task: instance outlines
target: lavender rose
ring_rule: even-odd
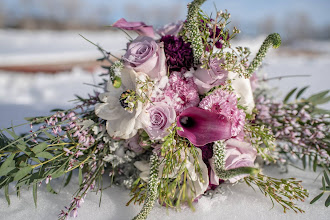
[[[154,31],[152,26],[149,26],[142,22],[128,22],[123,18],[121,18],[121,19],[117,21],[111,26],[116,27],[126,30],[132,30],[136,32],[140,35],[145,36],[154,37]]]
[[[212,58],[209,63],[210,69],[204,69],[200,67],[193,73],[194,81],[198,88],[199,94],[204,94],[210,90],[212,88],[219,85],[224,84],[228,76],[228,71],[224,70],[221,66],[220,64],[223,63],[223,59]]]
[[[175,120],[176,116],[176,114],[174,108],[162,102],[153,102],[146,110],[144,115],[143,116],[142,120],[144,124],[144,128],[148,134],[151,140],[152,139],[160,139],[164,137],[169,133],[167,130]]]
[[[163,36],[170,35],[177,36],[178,34],[181,30],[183,26],[183,21],[179,21],[175,23],[174,22],[166,25],[163,27],[157,30],[156,33],[163,37]]]
[[[252,167],[254,166],[254,162],[256,158],[257,153],[256,149],[252,147],[251,143],[239,141],[235,139],[230,139],[226,141],[226,152],[225,159],[226,163],[225,164],[225,168],[226,170],[233,169],[241,167]],[[210,159],[210,164],[212,168],[212,172],[210,176],[210,183],[215,185],[219,185],[219,178],[215,175],[214,168],[213,159]],[[243,175],[245,174],[229,179],[231,183],[235,182],[249,174]]]
[[[159,79],[166,74],[166,69],[165,56],[162,42],[158,44],[151,38],[146,36],[138,36],[134,41],[129,44],[126,54],[124,55],[125,65],[129,66],[137,72],[142,72],[148,75],[153,79]]]

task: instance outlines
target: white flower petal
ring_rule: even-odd
[[[237,73],[230,72],[228,75],[228,79],[232,79],[232,87],[237,96],[240,98],[239,103],[241,105],[248,108],[247,109],[246,112],[250,114],[251,114],[253,109],[255,105],[254,101],[253,94],[251,86],[250,81],[249,79],[241,78],[239,78]]]
[[[95,114],[99,117],[106,120],[113,120],[117,119],[121,117],[121,115],[117,113],[121,110],[118,108],[123,108],[120,106],[114,106],[108,103],[100,103],[95,105]]]

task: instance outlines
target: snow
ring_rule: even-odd
[[[195,205],[195,213],[186,207],[180,213],[157,205],[152,211],[148,219],[249,219],[328,219],[329,210],[324,207],[324,198],[312,205],[308,203],[319,193],[320,183],[320,177],[314,182],[319,173],[308,170],[302,171],[293,167],[289,167],[289,173],[281,174],[275,166],[271,169],[266,167],[265,173],[273,177],[295,177],[303,181],[302,185],[309,190],[310,196],[304,203],[298,202],[299,206],[307,212],[303,214],[296,214],[291,210],[285,215],[280,206],[276,205],[273,209],[270,200],[262,195],[258,190],[254,191],[244,183],[232,186],[222,185],[222,194],[218,194],[213,197],[202,197]],[[57,108],[71,108],[74,104],[69,101],[74,99],[74,93],[84,96],[98,89],[82,83],[95,84],[99,79],[97,74],[101,72],[100,68],[91,74],[77,67],[70,72],[65,72],[53,75],[39,73],[35,75],[0,71],[0,128],[8,127],[12,124],[19,124],[24,122],[24,117],[48,114],[50,109]],[[37,62],[49,62],[50,58],[44,55],[48,53],[52,56],[62,57],[58,59],[65,61],[67,57],[58,54],[69,54],[76,59],[96,58],[100,55],[93,45],[89,44],[80,38],[74,31],[62,33],[50,31],[29,32],[9,31],[0,30],[0,65],[7,62],[14,64],[19,61],[24,63]],[[311,74],[309,78],[290,78],[271,81],[272,85],[279,86],[279,97],[283,97],[293,87],[302,87],[306,85],[312,85],[306,93],[307,95],[329,88],[330,75],[329,42],[317,42],[315,51],[322,51],[321,55],[307,56],[303,54],[295,56],[271,51],[265,62],[265,66],[262,71],[270,77],[298,74]],[[13,192],[11,198],[11,204],[9,208],[1,190],[0,195],[0,219],[8,220],[39,219],[55,219],[60,210],[69,205],[73,194],[77,188],[78,178],[76,173],[70,184],[61,190],[62,180],[53,180],[52,185],[59,195],[49,194],[43,184],[38,190],[38,208],[34,207],[32,191],[23,190],[19,200]],[[136,215],[141,207],[136,205],[124,206],[129,199],[128,191],[118,187],[104,189],[101,207],[99,207],[99,195],[90,192],[78,213],[78,219],[84,220],[91,219],[98,220],[109,219],[114,220],[129,219]],[[118,33],[112,34],[108,32],[85,32],[85,36],[108,49],[114,48],[118,52],[125,47],[126,41],[120,39],[124,37]],[[250,46],[254,54],[261,44],[263,37],[254,40],[240,41],[241,46]],[[109,177],[105,176],[105,187],[110,183]],[[17,131],[23,131],[29,128],[25,127]],[[295,44],[295,48],[305,44]]]

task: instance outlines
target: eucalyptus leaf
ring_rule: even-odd
[[[10,205],[9,190],[9,186],[7,183],[4,187],[5,197],[8,204],[9,205]]]
[[[300,99],[299,98],[304,92],[308,87],[309,89],[309,86],[305,86],[307,87],[304,87],[298,91],[297,96],[296,94],[296,99]]]
[[[43,132],[48,138],[52,140],[52,139],[55,137],[46,131],[43,131]]]
[[[323,91],[319,93],[313,95],[308,98],[307,101],[308,101],[314,104],[316,102],[324,97],[328,94],[329,90],[325,90],[327,91]]]
[[[53,155],[51,153],[47,152],[41,152],[37,154],[36,153],[36,157],[39,157],[47,159],[52,159],[53,157]]]
[[[313,166],[313,171],[316,172],[317,164],[318,164],[317,161],[317,154],[314,159]]]
[[[21,179],[27,175],[28,173],[32,171],[32,167],[28,166],[26,167],[24,167],[20,169],[19,170],[14,177],[14,181],[17,181]]]
[[[33,196],[35,207],[37,207],[37,182],[33,183]]]
[[[317,100],[312,103],[315,105],[319,105],[324,104],[330,101],[330,96],[326,96],[328,97],[324,97]]]
[[[323,173],[324,171],[324,176],[326,183],[327,181],[328,186],[330,186],[330,180],[326,171],[324,169]]]
[[[5,172],[5,168],[6,170],[8,166],[9,167],[14,158],[16,154],[14,153],[13,153],[8,157],[6,159],[2,164],[0,168],[0,176],[4,176],[3,172]]]
[[[70,171],[64,185],[65,188],[69,183],[71,179],[72,175],[72,171]]]
[[[303,168],[306,169],[306,158],[307,160],[305,153],[304,156],[302,158]]]
[[[49,182],[46,186],[46,189],[50,192],[54,194],[59,194],[52,188],[50,183]]]
[[[15,167],[7,167],[3,169],[1,169],[0,174],[0,176],[6,176],[12,171],[16,169]]]
[[[321,198],[323,196],[324,192],[321,193],[313,199],[310,203],[311,204],[315,203],[315,202]]]
[[[82,183],[82,170],[80,166],[79,168],[79,184],[81,187]]]
[[[325,202],[325,206],[328,207],[330,204],[330,195],[329,195]]]
[[[49,145],[45,142],[43,142],[39,144],[32,148],[32,151],[36,154],[37,154],[45,150],[48,146]]]
[[[288,93],[284,99],[284,101],[282,102],[286,103],[287,103],[287,102],[297,89],[298,88],[295,88],[293,89]]]

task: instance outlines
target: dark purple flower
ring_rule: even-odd
[[[213,143],[208,143],[210,144],[207,144],[203,146],[198,146],[202,151],[202,158],[205,164],[208,165],[209,165],[209,158],[210,160],[213,156]]]
[[[225,116],[218,114],[196,107],[190,107],[183,111],[177,118],[177,125],[183,129],[183,131],[178,131],[178,134],[183,137],[186,137],[190,142],[196,146],[202,146],[215,141],[227,139],[231,138],[231,123]]]
[[[182,37],[178,37],[171,35],[166,35],[161,38],[160,41],[165,43],[164,44],[164,48],[166,57],[166,61],[170,72],[175,71],[181,72],[182,70],[186,71],[190,69],[193,65],[193,57],[192,48],[190,47],[190,43],[187,43],[183,41]]]

